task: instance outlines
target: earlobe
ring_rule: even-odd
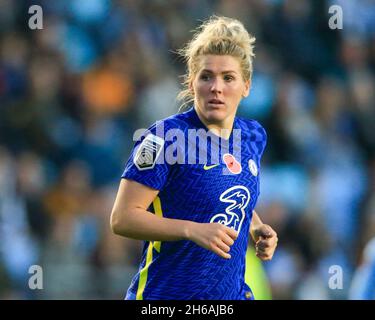
[[[242,95],[243,98],[247,97],[249,94],[251,85],[250,80],[248,80],[245,85],[245,87],[244,91]]]
[[[243,92],[242,97],[245,98],[249,95],[250,88],[248,88]]]
[[[190,81],[189,86],[190,87],[188,87],[191,93],[194,95],[194,91],[192,83]]]

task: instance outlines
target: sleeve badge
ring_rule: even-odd
[[[146,170],[154,168],[156,161],[160,154],[164,145],[165,141],[161,138],[153,134],[149,134],[142,142],[139,147],[134,158],[134,163],[138,170]]]

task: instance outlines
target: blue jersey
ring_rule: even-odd
[[[191,241],[151,241],[145,242],[139,271],[133,279],[127,293],[127,299],[214,300],[239,300],[252,299],[251,289],[244,282],[245,259],[252,213],[259,195],[259,174],[260,162],[266,143],[266,133],[262,126],[254,120],[235,118],[232,133],[227,141],[211,134],[204,144],[198,139],[209,131],[200,120],[193,107],[189,111],[175,115],[154,124],[136,145],[121,177],[135,181],[161,191],[148,209],[156,215],[168,218],[188,220],[203,223],[216,222],[224,224],[238,231],[238,237],[230,248],[231,259],[225,259]],[[200,132],[197,139],[192,138],[196,132]]]

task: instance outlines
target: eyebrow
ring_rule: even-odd
[[[237,72],[233,70],[226,70],[221,72],[222,74],[233,73],[237,74]],[[212,70],[208,69],[204,69],[200,72],[214,73]]]

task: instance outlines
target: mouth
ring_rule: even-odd
[[[212,99],[208,101],[208,104],[213,105],[218,107],[224,105],[224,102],[218,99]]]

